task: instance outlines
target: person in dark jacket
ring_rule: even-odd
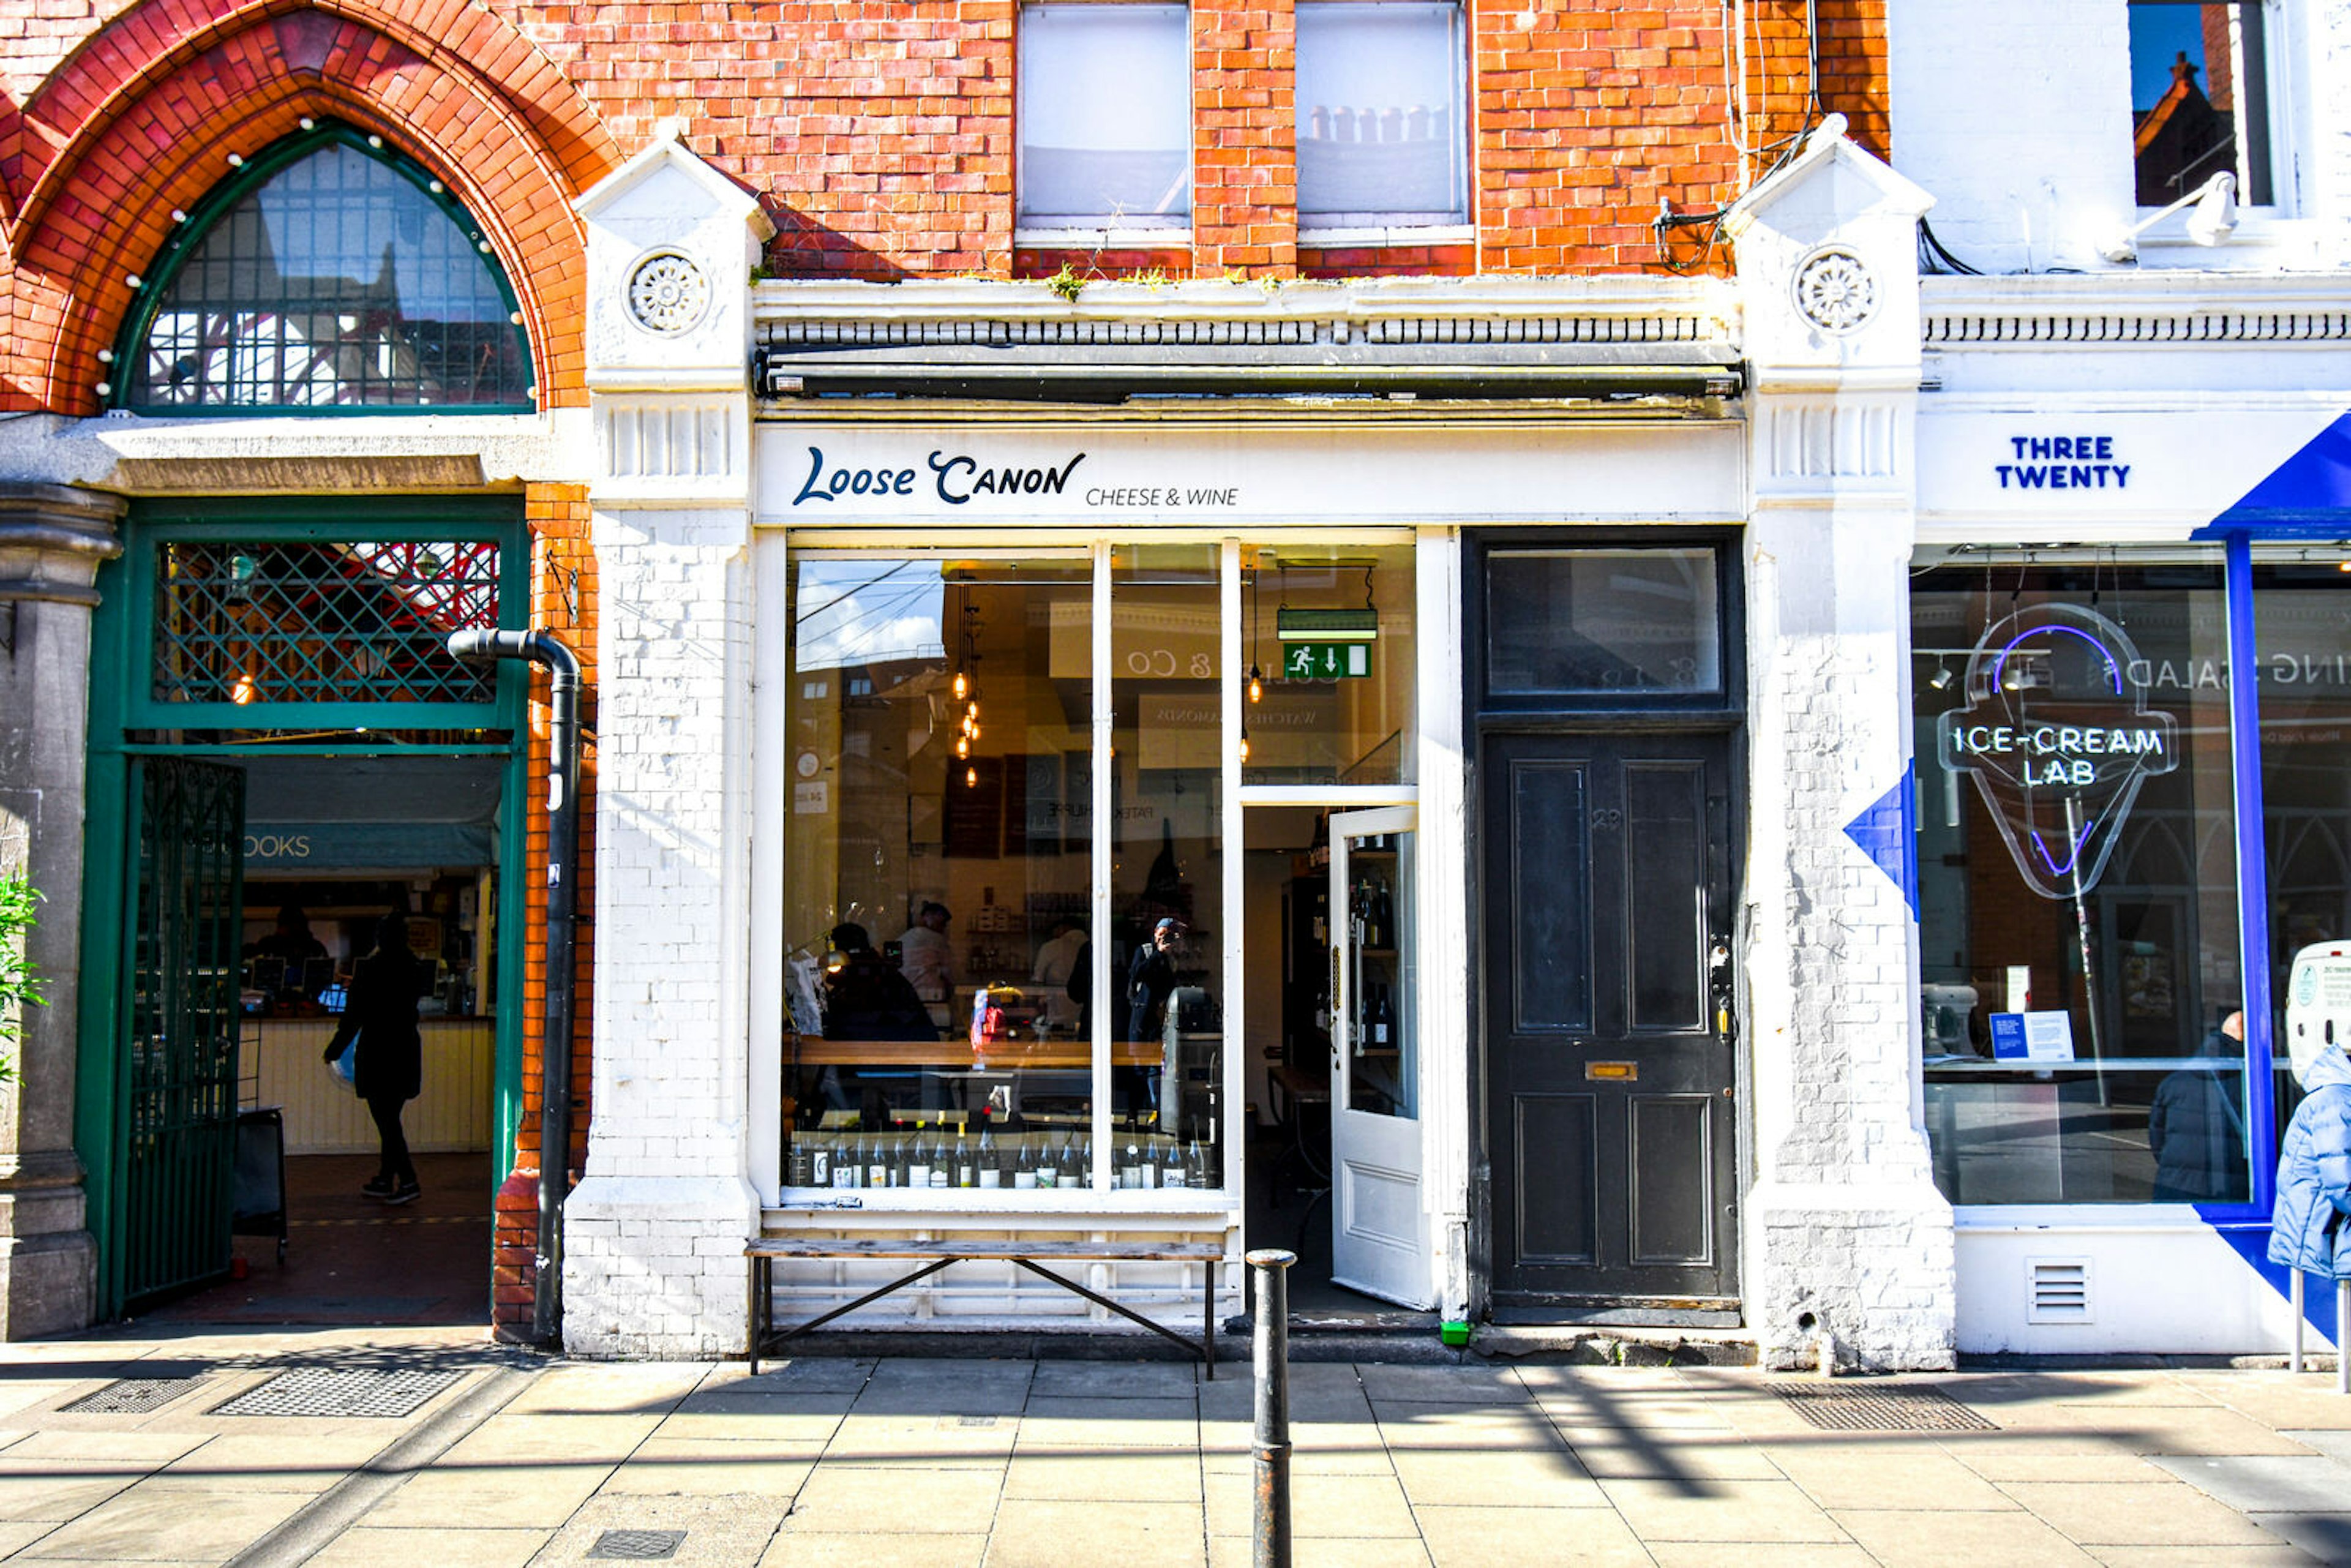
[[[913,982],[872,948],[870,935],[861,924],[844,923],[834,927],[829,938],[841,961],[827,973],[822,984],[823,1033],[827,1040],[935,1041],[939,1032]]]
[[[2338,1046],[2322,1050],[2301,1076],[2308,1094],[2292,1119],[2281,1149],[2268,1259],[2271,1262],[2335,1280],[2351,1278],[2351,1058]]]
[[[2155,1201],[2221,1201],[2241,1198],[2248,1190],[2245,1157],[2245,1126],[2235,1098],[2241,1071],[2223,1072],[2208,1064],[2181,1068],[2162,1079],[2149,1109],[2148,1139],[2157,1169],[2152,1196]],[[2200,1054],[2208,1061],[2221,1059],[2241,1063],[2243,1053],[2243,1015],[2233,1010],[2204,1040]]]
[[[360,1187],[363,1195],[395,1206],[414,1202],[422,1194],[402,1124],[402,1105],[421,1092],[422,1054],[417,1004],[425,988],[426,973],[408,949],[406,917],[392,912],[378,921],[373,952],[356,961],[344,1010],[324,1056],[331,1063],[356,1039],[354,1089],[368,1104],[379,1131],[381,1151],[379,1173]]]

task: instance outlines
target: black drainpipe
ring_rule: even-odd
[[[551,727],[543,1038],[543,1080],[538,1235],[534,1286],[534,1336],[542,1345],[560,1343],[561,1216],[566,1189],[571,1119],[570,1093],[576,961],[575,937],[580,739],[580,665],[575,653],[549,632],[537,631],[462,631],[449,635],[448,649],[455,657],[528,659],[550,671]]]

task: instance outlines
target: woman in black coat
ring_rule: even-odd
[[[408,951],[406,917],[390,913],[378,922],[374,952],[356,961],[344,1010],[324,1057],[332,1063],[356,1037],[354,1088],[368,1105],[381,1134],[381,1162],[377,1176],[362,1186],[361,1194],[398,1206],[413,1202],[422,1195],[401,1123],[402,1105],[420,1092],[422,1059],[417,1005],[425,985],[425,971]]]

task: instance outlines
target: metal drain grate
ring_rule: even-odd
[[[205,1375],[122,1379],[61,1407],[61,1413],[104,1415],[149,1415],[209,1381]]]
[[[1846,1384],[1789,1384],[1777,1385],[1774,1391],[1813,1427],[1831,1430],[1909,1432],[1919,1431],[1997,1431],[1996,1426],[1933,1386],[1922,1385],[1868,1386]]]
[[[684,1531],[644,1530],[611,1530],[602,1532],[586,1555],[591,1559],[641,1561],[655,1561],[672,1559],[687,1536]]]
[[[214,1415],[251,1416],[405,1417],[464,1377],[464,1371],[304,1368],[282,1373],[212,1409]]]

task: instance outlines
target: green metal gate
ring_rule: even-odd
[[[241,768],[183,758],[142,756],[131,760],[131,842],[136,846],[126,894],[121,1015],[128,1028],[116,1085],[118,1124],[124,1128],[117,1187],[129,1199],[115,1209],[122,1299],[127,1304],[224,1274],[231,1257],[232,1180],[237,1110],[245,773]]]
[[[76,1141],[87,1167],[89,1227],[99,1242],[97,1312],[102,1318],[228,1268],[241,943],[242,757],[494,757],[504,763],[499,837],[496,1082],[494,1180],[504,1178],[520,1112],[523,957],[528,670],[512,661],[474,665],[446,654],[450,630],[522,626],[528,613],[531,549],[517,497],[135,500],[124,523],[124,554],[101,569],[93,629]]]

